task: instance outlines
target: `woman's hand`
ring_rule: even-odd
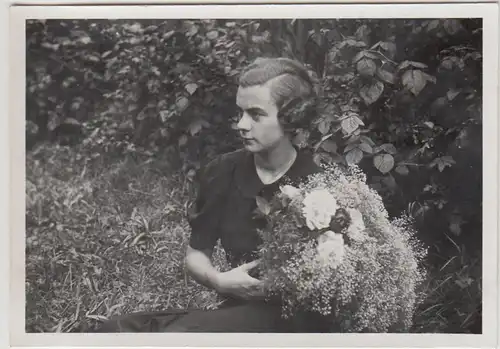
[[[219,293],[234,296],[238,298],[247,300],[252,299],[263,299],[265,295],[262,281],[252,277],[247,273],[258,265],[259,261],[252,261],[254,262],[247,263],[223,273],[217,274],[216,289]]]

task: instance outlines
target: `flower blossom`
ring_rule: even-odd
[[[301,193],[299,189],[291,185],[285,185],[280,187],[281,192],[287,197],[293,200],[294,199],[300,196]]]
[[[325,189],[316,189],[307,194],[303,202],[303,207],[302,212],[306,220],[306,224],[310,230],[319,229],[323,229],[329,227],[332,216],[334,216],[338,207],[336,199]]]
[[[317,259],[323,264],[328,263],[335,268],[341,263],[345,252],[344,242],[342,234],[335,233],[331,231],[327,231],[319,236],[317,239],[318,243],[317,248]],[[333,261],[333,265],[331,264]]]
[[[364,223],[362,214],[359,210],[350,208],[347,209],[347,210],[351,218],[351,223],[347,230],[347,235],[352,239],[356,241],[363,241],[364,239],[364,231],[366,228]]]

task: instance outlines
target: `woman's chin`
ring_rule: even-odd
[[[256,142],[248,141],[250,142],[244,142],[244,148],[248,151],[253,153],[257,153],[261,151],[262,151],[261,146],[260,148],[258,144],[254,143]]]

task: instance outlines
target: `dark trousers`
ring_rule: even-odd
[[[311,332],[329,332],[320,318],[313,318],[309,316],[297,316],[291,319],[285,319],[281,317],[281,306],[268,304],[261,302],[248,302],[243,304],[225,306],[215,310],[172,310],[161,312],[151,312],[133,313],[115,317],[104,323],[98,332],[241,332],[268,333]]]

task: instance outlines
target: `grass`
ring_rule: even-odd
[[[166,158],[148,162],[130,158],[116,160],[95,158],[77,159],[69,148],[55,146],[42,148],[27,156],[26,309],[26,332],[59,331],[63,332],[86,331],[94,328],[100,321],[113,315],[137,311],[192,307],[210,308],[216,306],[217,300],[214,293],[198,285],[186,275],[183,263],[184,252],[189,236],[188,225],[184,217],[184,211],[189,199],[190,184],[180,175],[171,172]]]
[[[117,157],[93,154],[85,155],[66,147],[44,145],[26,155],[26,194],[26,332],[85,332],[93,329],[101,322],[111,316],[136,311],[149,311],[191,307],[210,309],[218,306],[215,293],[199,285],[187,276],[182,262],[189,237],[189,228],[184,215],[185,209],[193,195],[193,186],[186,178],[170,167],[171,160],[166,156],[142,158],[130,155]],[[474,258],[458,247],[455,256],[432,263],[425,289],[426,298],[416,314],[414,332],[432,332],[463,333],[472,332],[480,320],[481,293],[480,286],[481,265],[479,258]],[[218,268],[226,268],[222,249],[218,248],[215,259]]]
[[[423,287],[424,300],[415,315],[413,331],[426,333],[430,332],[439,333],[482,333],[482,258],[466,250],[465,246],[460,247],[456,244],[455,253],[450,257],[445,258],[441,255],[435,254],[431,256],[432,263],[428,265],[429,275]]]

